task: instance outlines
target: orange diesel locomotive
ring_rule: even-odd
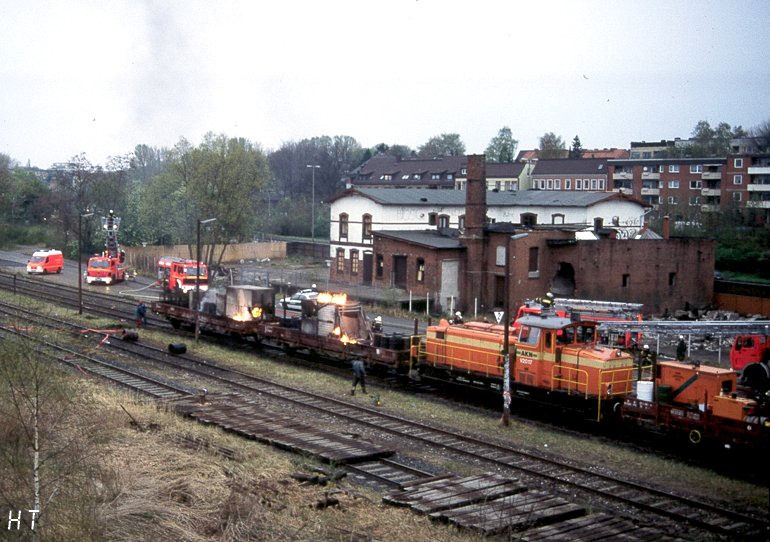
[[[526,315],[518,319],[518,330],[509,337],[510,357],[511,392],[532,399],[542,396],[550,402],[560,399],[601,419],[606,407],[618,402],[632,391],[634,378],[634,358],[621,350],[596,343],[596,322],[574,321],[554,314]],[[444,319],[437,325],[428,327],[425,338],[419,345],[416,360],[421,376],[482,388],[501,389],[504,367],[504,327],[496,324],[471,322],[460,326],[451,325]]]

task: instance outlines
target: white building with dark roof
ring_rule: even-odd
[[[330,258],[340,267],[369,270],[372,263],[373,232],[437,231],[453,229],[461,232],[465,229],[466,190],[351,188],[330,198]],[[488,223],[510,223],[530,227],[568,228],[584,232],[581,238],[589,238],[612,231],[617,237],[630,238],[640,235],[644,227],[644,217],[647,207],[640,201],[618,192],[570,192],[530,190],[517,192],[497,191],[487,192],[486,213]]]

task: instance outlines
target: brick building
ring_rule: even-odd
[[[428,231],[371,229],[370,264],[372,268],[372,285],[383,287],[398,287],[411,292],[416,299],[423,298],[430,301],[433,308],[441,311],[462,310],[471,316],[477,312],[487,312],[504,307],[506,294],[512,307],[529,298],[541,296],[549,290],[564,296],[644,303],[646,312],[657,314],[690,306],[707,307],[712,300],[715,245],[714,240],[661,238],[642,228],[629,238],[617,235],[618,230],[597,220],[587,232],[585,225],[525,223],[521,221],[490,222],[488,196],[494,200],[495,193],[486,191],[486,172],[483,157],[469,155],[463,229],[437,228]],[[341,256],[332,263],[332,279],[355,281],[364,271],[364,266],[357,267],[355,276],[351,274],[352,263]],[[510,254],[510,291],[505,291],[505,262]],[[526,237],[509,242],[511,235],[525,233]],[[616,203],[620,206],[629,202],[619,199]]]

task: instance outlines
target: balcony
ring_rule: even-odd
[[[758,166],[756,167],[749,167],[748,170],[748,174],[751,175],[770,175],[770,166]]]
[[[721,189],[717,188],[703,188],[701,191],[701,195],[704,196],[713,196],[717,197],[721,196]]]
[[[701,178],[703,180],[721,180],[722,177],[721,172],[715,172],[707,171],[702,173]]]
[[[770,184],[765,184],[751,183],[747,185],[747,190],[750,192],[770,192]]]
[[[642,174],[641,178],[644,180],[659,180],[660,178],[660,173],[656,171],[654,172],[642,172]]]
[[[644,196],[659,196],[660,194],[660,189],[658,188],[654,188],[642,187],[641,190],[641,195]]]
[[[633,178],[633,173],[631,172],[624,172],[620,171],[620,172],[617,171],[613,173],[613,180],[632,180]]]
[[[704,204],[700,207],[702,212],[715,213],[720,211],[720,206],[717,204]]]
[[[750,200],[746,202],[746,208],[763,209],[770,209],[770,200],[766,201],[754,201]]]

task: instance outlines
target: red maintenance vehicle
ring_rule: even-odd
[[[736,336],[730,351],[730,364],[732,369],[740,373],[742,381],[756,387],[762,382],[770,383],[770,329],[766,334],[746,334]]]
[[[157,267],[157,277],[159,285],[167,292],[180,292],[185,294],[196,289],[196,284],[200,291],[205,293],[208,289],[209,276],[207,266],[194,260],[168,256],[163,256],[158,260]]]
[[[120,223],[120,218],[114,216],[114,211],[110,210],[107,217],[102,217],[102,227],[106,236],[105,249],[101,254],[93,256],[88,260],[86,274],[86,281],[88,284],[103,283],[108,285],[123,281],[126,277],[125,252],[119,249],[117,238],[117,233]]]
[[[643,304],[567,298],[554,298],[549,296],[541,299],[529,300],[519,307],[516,317],[512,325],[514,333],[520,328],[519,320],[526,315],[539,315],[546,309],[556,316],[578,320],[587,320],[595,322],[627,322],[642,321],[642,314]],[[622,333],[614,333],[598,338],[600,343],[630,349],[641,344],[641,334],[637,333],[624,332]]]

